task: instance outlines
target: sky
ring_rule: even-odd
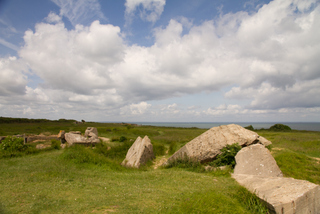
[[[58,119],[62,118],[91,121],[134,122],[320,122],[320,1],[314,0],[180,0],[0,0],[0,116],[12,117]]]

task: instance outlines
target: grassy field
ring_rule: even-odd
[[[114,141],[94,148],[75,147],[64,150],[48,150],[35,154],[23,155],[19,157],[0,159],[0,213],[266,213],[266,209],[256,197],[240,186],[230,177],[229,171],[205,172],[200,172],[191,168],[161,168],[154,169],[154,165],[163,158],[171,156],[166,151],[174,152],[187,142],[206,131],[205,129],[138,126],[123,124],[109,124],[95,123],[75,124],[71,121],[48,121],[39,123],[10,123],[0,124],[0,135],[25,134],[56,134],[61,130],[71,131],[80,130],[83,134],[86,127],[93,126],[98,128],[99,136],[110,138]],[[264,130],[257,132],[273,142],[272,153],[285,175],[300,179],[306,179],[320,185],[320,166],[319,162],[320,154],[320,133],[295,131],[287,132],[272,132]],[[140,169],[128,169],[119,165],[125,156],[127,149],[136,137],[148,135],[155,147],[157,156],[155,161]],[[127,137],[127,142],[118,142],[121,136]],[[109,146],[112,150],[106,150]]]

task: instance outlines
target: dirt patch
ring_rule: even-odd
[[[155,160],[153,163],[154,164],[153,168],[156,169],[165,163],[167,160],[166,156],[162,156],[162,158],[160,159]],[[164,153],[168,154],[168,150]]]

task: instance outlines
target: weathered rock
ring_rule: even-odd
[[[80,134],[76,133],[72,133],[70,132],[65,134],[65,138],[66,142],[70,145],[77,144],[86,144],[87,142],[87,138],[86,138]]]
[[[85,132],[85,137],[90,138],[98,138],[98,133],[97,128],[93,127],[87,127],[86,131]]]
[[[65,134],[65,139],[69,145],[78,144],[80,144],[87,145],[100,143],[100,141],[98,137],[98,133],[96,128],[92,127],[89,127],[86,129],[85,136],[82,136],[80,131],[72,131],[68,133]]]
[[[126,157],[122,163],[123,166],[138,168],[142,165],[144,165],[146,162],[155,158],[153,151],[153,147],[150,140],[147,135],[144,138],[138,137],[128,151]]]
[[[262,200],[266,202],[270,210],[273,212],[281,214],[320,214],[320,187],[317,185],[303,180],[299,180],[291,178],[279,177],[265,177],[253,175],[233,174],[232,177],[236,179],[239,183],[245,187],[250,191],[258,196]]]
[[[254,144],[256,145],[251,145],[247,147],[242,148],[237,154],[235,157],[236,163],[236,165],[234,169],[234,174],[241,174],[256,175],[268,177],[282,177],[283,175],[275,160],[267,148],[260,144]]]
[[[246,129],[238,125],[232,124],[212,128],[207,131],[194,139],[188,143],[175,153],[168,159],[167,163],[178,158],[187,157],[202,162],[212,161],[215,157],[221,153],[220,150],[227,145],[237,143],[242,146],[246,146],[257,143],[266,144],[271,144],[271,142],[260,136],[256,133],[252,131]]]

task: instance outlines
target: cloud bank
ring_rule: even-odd
[[[66,117],[70,118],[87,117],[93,120],[113,120],[121,118],[136,120],[147,120],[151,118],[156,120],[192,118],[201,119],[229,116],[234,118],[244,116],[253,117],[260,116],[266,118],[272,114],[283,114],[285,118],[298,113],[306,118],[319,118],[320,106],[320,5],[315,1],[275,0],[263,6],[255,13],[240,12],[221,15],[219,19],[205,21],[200,25],[185,26],[183,22],[173,19],[165,26],[154,29],[155,43],[151,46],[128,45],[119,27],[94,21],[88,26],[77,24],[73,30],[68,30],[56,14],[48,14],[47,22],[37,23],[34,32],[30,30],[26,31],[24,37],[25,44],[19,51],[20,58],[2,58],[0,66],[0,85],[1,111],[9,115],[25,115],[29,116],[46,115],[56,118]],[[154,101],[204,92],[220,92],[225,90],[224,97],[235,102],[241,101],[245,105],[219,103],[206,109],[189,108],[172,103],[168,105],[151,105]],[[161,15],[165,1],[132,1],[126,0],[127,14],[132,14],[141,3],[144,9],[154,11],[155,15],[141,13],[145,20],[153,22]],[[36,87],[27,86],[32,75],[40,77],[43,82]],[[68,8],[72,1],[65,4],[57,0],[53,1],[63,8]],[[77,23],[78,18],[70,15],[69,19]],[[66,10],[62,10],[63,15],[70,13]]]

